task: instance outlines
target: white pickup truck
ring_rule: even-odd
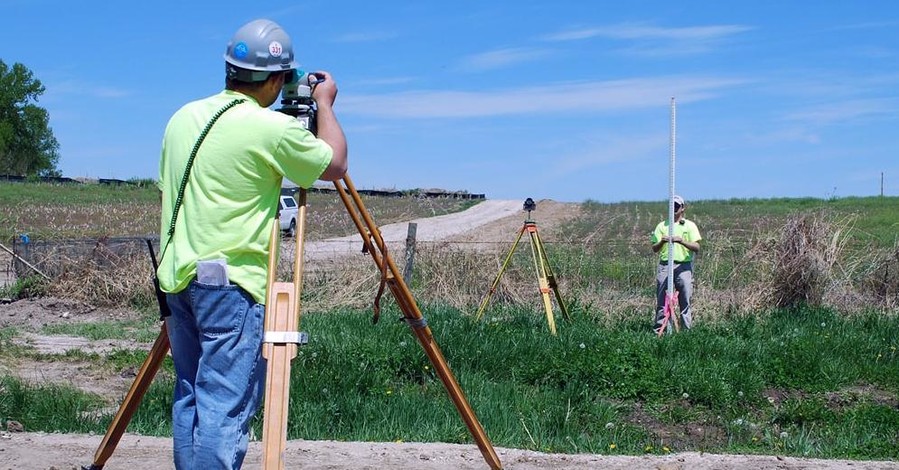
[[[295,237],[297,224],[298,208],[296,201],[293,196],[285,195],[281,195],[279,199],[279,220],[280,230],[288,236],[291,237]]]

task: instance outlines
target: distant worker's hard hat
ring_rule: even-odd
[[[677,195],[674,195],[673,198],[673,203],[676,205],[680,206],[684,206],[685,204],[684,200],[681,196]]]
[[[257,19],[244,25],[236,32],[227,46],[224,56],[226,63],[226,72],[228,77],[239,81],[252,82],[265,80],[271,72],[287,71],[298,67],[294,54],[290,37],[277,23],[264,19]]]

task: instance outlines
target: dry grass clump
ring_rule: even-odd
[[[746,257],[761,265],[759,287],[753,291],[757,298],[748,302],[778,308],[792,308],[804,305],[811,306],[825,306],[825,298],[847,278],[836,267],[841,263],[851,219],[833,221],[825,211],[791,216],[775,236],[761,239]]]
[[[56,274],[49,288],[49,293],[55,296],[99,306],[121,306],[125,304],[145,304],[155,298],[152,285],[152,266],[145,251],[140,252],[140,245],[135,243],[123,248],[122,244],[109,246],[104,239],[99,239],[91,251],[81,252],[61,249],[48,251],[47,255],[53,264],[51,270]]]
[[[864,277],[864,290],[871,295],[877,304],[887,309],[899,308],[899,242],[897,242],[889,252],[875,254]]]
[[[380,275],[371,259],[370,255],[355,254],[351,256],[340,256],[325,260],[317,260],[304,266],[301,297],[301,311],[327,311],[342,308],[350,308],[359,309],[371,306],[374,294],[376,292]],[[294,273],[296,244],[283,241],[276,271],[276,275],[279,281],[294,282]]]

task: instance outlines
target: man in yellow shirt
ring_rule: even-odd
[[[668,279],[668,242],[673,242],[674,287],[677,291],[678,302],[681,316],[684,326],[689,329],[692,325],[692,314],[690,303],[693,291],[693,269],[692,262],[695,254],[699,252],[700,248],[701,235],[696,224],[685,218],[686,205],[682,197],[675,195],[674,200],[674,220],[673,237],[669,241],[669,225],[667,220],[660,222],[651,235],[652,251],[659,254],[659,263],[657,269],[657,304],[655,322],[656,331],[661,325],[664,314],[664,310]]]
[[[157,275],[172,315],[165,318],[176,375],[173,410],[174,461],[176,469],[240,469],[247,449],[249,424],[259,405],[264,389],[266,365],[261,355],[271,226],[276,214],[283,176],[306,188],[318,180],[339,180],[347,170],[347,144],[332,107],[337,93],[336,83],[327,72],[312,73],[317,83],[311,94],[317,103],[317,136],[304,128],[296,118],[268,109],[277,100],[285,81],[310,78],[298,70],[290,38],[278,24],[267,20],[254,20],[239,29],[225,50],[225,91],[185,105],[172,116],[164,133],[158,186],[162,192],[161,237],[162,252]]]

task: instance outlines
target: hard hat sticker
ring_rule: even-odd
[[[245,42],[238,42],[234,47],[233,53],[235,58],[240,59],[244,59],[248,55],[249,49]]]
[[[281,43],[277,41],[272,41],[268,47],[270,55],[274,57],[280,57],[283,51]]]

